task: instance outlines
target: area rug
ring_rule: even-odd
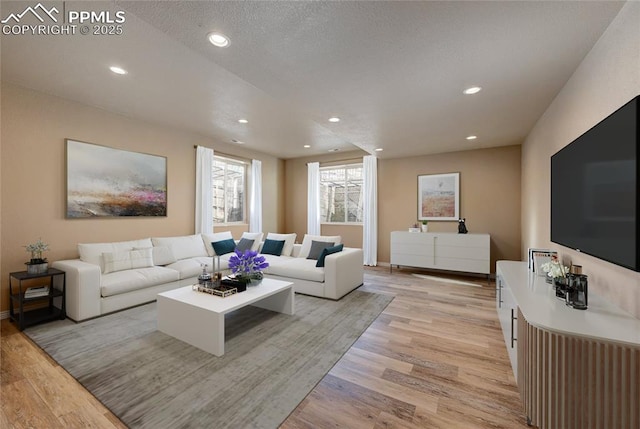
[[[296,315],[289,316],[250,306],[227,315],[224,357],[216,357],[158,331],[156,324],[156,302],[78,324],[65,320],[27,328],[25,333],[127,425],[132,428],[277,428],[385,308],[393,297],[354,290],[338,302],[296,294]],[[206,330],[207,326],[194,326],[193,329]]]

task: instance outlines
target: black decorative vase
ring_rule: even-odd
[[[558,277],[553,279],[553,282],[555,290],[556,297],[564,300],[566,299],[567,289],[567,279],[564,277]]]

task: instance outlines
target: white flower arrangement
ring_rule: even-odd
[[[554,278],[562,278],[566,277],[566,276],[569,271],[569,267],[561,265],[557,259],[553,259],[549,262],[545,263],[541,265],[541,269],[546,272],[548,277]]]

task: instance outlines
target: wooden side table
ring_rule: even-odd
[[[66,319],[65,301],[66,285],[66,276],[65,272],[54,268],[49,268],[46,272],[35,274],[30,274],[26,271],[23,271],[10,273],[10,280],[9,284],[10,292],[10,319],[17,323],[21,331],[26,327],[39,323],[56,319]],[[49,278],[49,294],[42,296],[25,298],[25,290],[28,288],[23,288],[23,282],[29,280],[37,279],[40,278]],[[25,305],[48,301],[48,305],[41,307],[30,309],[25,309]],[[55,305],[53,301],[60,302],[59,308]]]

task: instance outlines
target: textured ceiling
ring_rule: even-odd
[[[229,144],[232,139],[245,141],[245,147],[288,158],[324,153],[329,149],[349,150],[358,147],[370,152],[381,146],[380,157],[400,157],[520,143],[624,4],[618,1],[488,2],[381,2],[298,2],[118,1],[114,2],[65,2],[66,9],[125,10],[124,34],[117,36],[2,36],[2,79],[41,91],[134,117],[193,131]],[[205,37],[213,29],[228,35],[232,42],[227,49],[214,48]],[[24,9],[26,2],[2,2],[1,17]],[[478,95],[464,96],[463,88],[477,84],[484,88]],[[107,68],[116,63],[130,72],[125,76],[115,76]],[[326,120],[333,114],[343,119],[335,125]],[[248,118],[249,124],[238,124],[238,118]],[[471,134],[479,136],[472,142],[464,138]]]

